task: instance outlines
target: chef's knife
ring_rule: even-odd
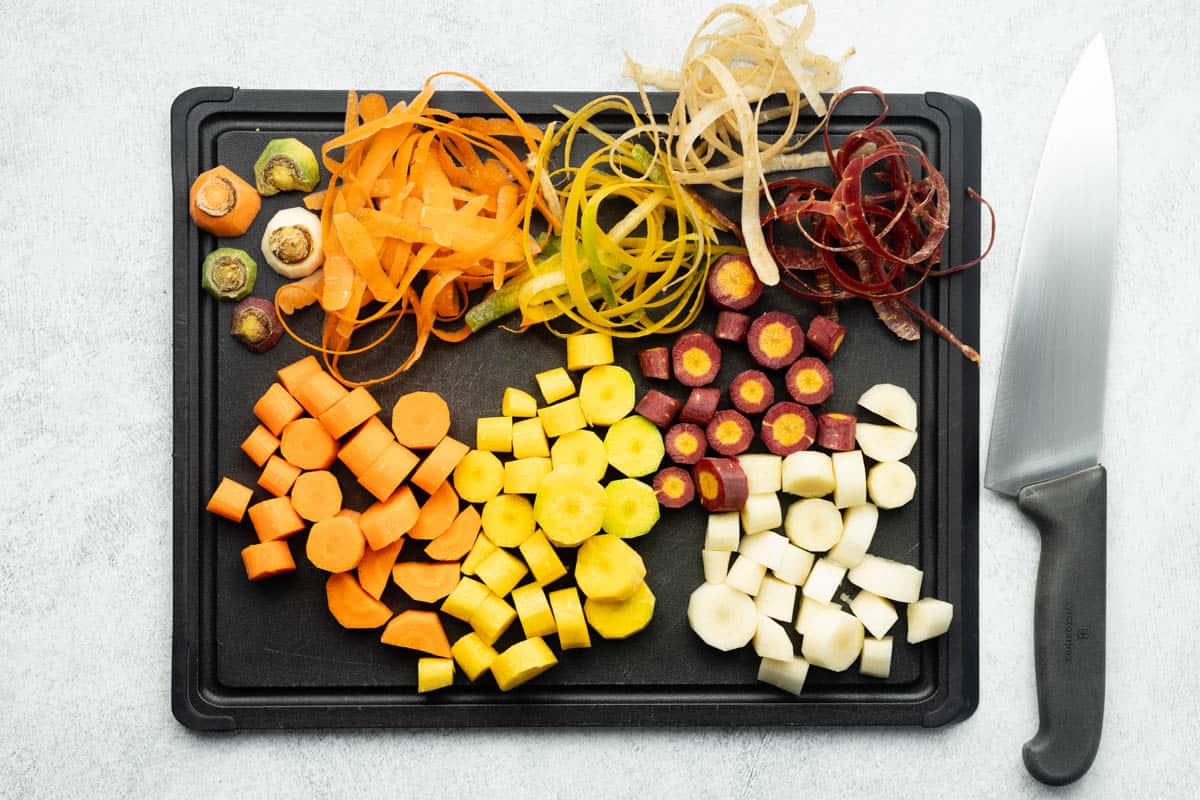
[[[1024,231],[996,402],[985,477],[986,487],[1015,498],[1021,510],[1039,526],[1042,542],[1035,606],[1035,660],[1040,723],[1038,733],[1024,745],[1023,754],[1029,773],[1046,784],[1066,784],[1084,775],[1095,757],[1101,736],[1105,683],[1106,474],[1099,462],[1109,330],[1111,277],[1117,222],[1117,137],[1112,81],[1105,43],[1099,36],[1089,44],[1062,95],[1047,138]]]

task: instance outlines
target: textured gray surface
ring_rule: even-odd
[[[1020,766],[1019,746],[1035,729],[1031,627],[1037,539],[1013,505],[984,493],[981,512],[981,703],[971,720],[944,730],[390,732],[194,735],[177,724],[169,711],[170,567],[170,202],[167,111],[178,92],[201,83],[267,88],[413,87],[433,68],[467,69],[501,89],[620,89],[620,53],[675,59],[706,3],[611,1],[520,7],[467,3],[287,5],[287,16],[272,20],[246,3],[109,5],[69,2],[7,4],[0,58],[0,326],[8,337],[0,371],[0,409],[6,446],[0,470],[0,797],[151,796],[593,796],[1035,796],[1045,793]],[[1107,4],[1076,2],[824,3],[816,38],[831,51],[857,46],[845,83],[873,83],[892,91],[944,90],[972,97],[984,114],[984,188],[1002,220],[1001,237],[983,272],[983,430],[988,430],[1017,246],[1040,149],[1060,89],[1083,44],[1098,30],[1109,39],[1120,118],[1122,208],[1105,461],[1110,470],[1109,681],[1106,733],[1095,768],[1065,795],[1160,798],[1194,794],[1200,704],[1194,612],[1200,577],[1194,459],[1200,428],[1192,325],[1200,282],[1196,261],[1200,137],[1194,91],[1200,79],[1200,16],[1188,0]]]

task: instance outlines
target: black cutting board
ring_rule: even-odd
[[[751,649],[723,654],[705,646],[685,623],[688,595],[703,580],[700,555],[705,515],[698,507],[665,514],[653,533],[633,543],[643,555],[658,604],[651,626],[628,641],[606,642],[593,635],[593,648],[562,653],[559,666],[514,692],[501,694],[489,678],[426,696],[415,694],[417,654],[379,644],[377,631],[344,631],[325,610],[324,575],[306,562],[301,538],[293,541],[297,572],[257,584],[246,581],[239,550],[255,541],[252,530],[205,513],[202,506],[222,475],[254,487],[258,471],[238,447],[256,422],[250,409],[278,369],[306,352],[288,338],[266,355],[250,355],[228,335],[231,304],[218,304],[199,288],[199,263],[217,245],[239,246],[257,257],[262,229],[276,210],[300,203],[295,192],[264,198],[259,218],[243,238],[218,241],[189,223],[187,191],[198,172],[220,163],[249,178],[253,161],[269,138],[294,135],[315,148],[341,130],[345,101],[343,92],[253,91],[211,86],[187,91],[174,102],[171,115],[174,231],[174,609],[172,704],[177,719],[196,729],[388,726],[883,724],[936,726],[968,717],[977,704],[978,368],[927,330],[919,344],[901,343],[882,327],[867,304],[842,304],[849,336],[833,363],[837,391],[824,408],[852,412],[860,391],[883,380],[906,386],[919,401],[921,438],[909,461],[918,474],[918,497],[905,508],[883,513],[871,552],[915,564],[925,572],[923,592],[955,603],[955,620],[947,636],[914,647],[904,643],[904,614],[897,625],[892,675],[887,681],[812,669],[802,695],[796,698],[755,681],[758,660]],[[563,343],[540,328],[519,336],[494,326],[460,346],[432,342],[415,369],[373,391],[386,411],[400,393],[418,388],[438,390],[448,401],[453,413],[452,436],[472,443],[475,417],[498,414],[501,393],[508,384],[536,393],[532,375],[565,362]],[[980,188],[980,118],[976,107],[959,97],[932,93],[891,96],[888,124],[903,139],[920,144],[950,180],[953,225],[945,241],[944,263],[958,263],[978,254],[980,233],[978,209],[966,199],[966,187]],[[972,269],[921,289],[921,304],[969,343],[978,341],[979,278]],[[580,107],[590,94],[515,92],[504,97],[529,121],[540,125],[559,117],[552,106]],[[877,100],[858,95],[840,105],[831,126],[836,137],[864,125],[878,114]],[[496,113],[477,92],[447,92],[436,95],[439,106],[464,115]],[[767,292],[757,309],[780,308],[808,320],[816,308],[779,290]],[[636,349],[670,340],[658,337],[617,347],[617,360],[637,375],[640,393],[650,385],[636,369]],[[739,346],[726,346],[719,386],[751,363]],[[254,294],[269,298],[282,280],[263,264]],[[374,374],[398,358],[383,346],[372,352],[363,369]],[[346,478],[347,506],[365,508],[368,495]],[[393,585],[382,598],[399,611],[407,602]],[[652,95],[656,114],[670,109],[671,95]],[[696,325],[711,330],[715,314],[706,308]],[[497,647],[520,637],[517,622]],[[409,542],[400,558],[419,553],[420,543]],[[466,629],[448,619],[451,640]],[[607,118],[600,121],[618,131],[624,120]],[[385,92],[390,104],[412,94]]]

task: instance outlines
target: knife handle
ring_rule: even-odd
[[[1035,603],[1035,661],[1040,725],[1037,734],[1023,746],[1023,758],[1028,771],[1041,782],[1052,785],[1072,783],[1087,771],[1096,755],[1101,735],[1105,687],[1106,522],[1106,470],[1099,465],[1066,476],[1027,486],[1017,494],[1018,507],[1039,526],[1042,542]]]

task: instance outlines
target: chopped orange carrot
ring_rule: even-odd
[[[366,592],[377,599],[381,596],[391,575],[391,571],[402,547],[404,540],[404,536],[378,550],[367,549],[364,554],[358,566],[357,571],[359,581]]]
[[[294,571],[295,565],[289,546],[285,540],[273,540],[247,546],[241,552],[242,559],[249,581],[255,581]]]
[[[388,446],[395,441],[390,430],[378,417],[372,416],[346,441],[339,451],[338,457],[355,477],[361,477],[383,453]]]
[[[435,447],[448,433],[450,426],[450,412],[446,403],[437,393],[422,391],[402,395],[395,403],[392,414],[392,429],[398,442],[408,447],[418,449],[427,449]]]
[[[294,391],[295,398],[304,409],[313,417],[317,417],[348,394],[348,390],[327,373],[323,371],[309,373],[299,384]]]
[[[305,471],[297,477],[291,489],[291,498],[294,509],[302,518],[311,522],[318,522],[338,514],[341,509],[343,497],[339,482],[334,474],[326,470]]]
[[[386,501],[405,479],[417,464],[418,459],[410,450],[392,440],[367,471],[358,477],[359,483],[380,501]]]
[[[278,383],[273,383],[254,405],[253,412],[274,436],[278,436],[286,424],[302,416],[303,409],[286,389]]]
[[[456,518],[449,528],[426,546],[425,553],[432,559],[443,561],[451,561],[461,559],[471,549],[481,528],[481,518],[474,506],[466,505]]]
[[[250,506],[246,511],[260,541],[264,542],[286,538],[305,529],[305,521],[295,512],[289,497],[283,496],[265,500]]]
[[[337,451],[337,442],[317,419],[309,417],[303,417],[289,423],[284,427],[280,439],[280,453],[289,463],[306,470],[325,470],[335,462]]]
[[[227,477],[223,477],[207,504],[206,510],[235,522],[241,522],[254,490]]]
[[[258,485],[277,497],[286,496],[302,470],[279,456],[270,456],[257,481]]]
[[[417,520],[408,534],[414,539],[427,540],[435,539],[447,530],[453,523],[459,512],[459,498],[450,481],[444,481],[430,496],[423,506]]]
[[[262,467],[279,446],[279,439],[262,425],[257,425],[248,437],[241,443],[241,448],[256,466]]]
[[[340,438],[379,412],[382,408],[365,387],[357,387],[345,397],[338,401],[318,417],[332,437]]]
[[[359,524],[372,550],[379,550],[396,541],[408,533],[419,514],[419,507],[411,491],[407,486],[402,486],[386,500],[373,504],[362,513]]]
[[[422,610],[407,610],[395,616],[387,625],[380,639],[385,644],[416,650],[440,657],[450,657],[450,646],[437,612]]]
[[[331,572],[347,572],[356,568],[362,559],[366,548],[366,543],[358,524],[353,520],[343,517],[331,516],[314,524],[307,535],[306,553],[310,562],[319,569]]]
[[[443,483],[470,449],[467,445],[446,435],[429,454],[411,478],[413,484],[431,494]]]
[[[384,625],[392,616],[391,609],[365,591],[361,586],[353,573],[345,572],[330,575],[326,583],[327,604],[332,615],[344,628],[361,629],[377,628]]]
[[[391,571],[393,579],[412,599],[422,602],[433,603],[449,595],[457,585],[461,577],[460,564],[456,562],[407,562],[396,564]]]
[[[198,227],[220,237],[239,237],[249,229],[261,207],[261,197],[254,187],[224,166],[219,165],[198,175],[189,191],[189,213]]]
[[[277,374],[279,381],[289,393],[295,394],[300,385],[312,375],[322,369],[321,364],[315,356],[309,355],[278,370]]]

